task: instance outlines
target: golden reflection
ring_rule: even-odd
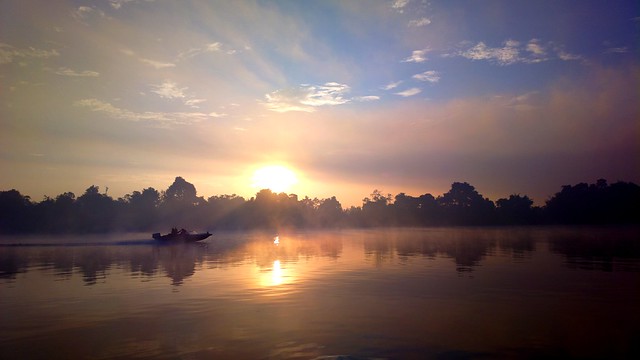
[[[283,275],[281,266],[279,260],[275,260],[273,264],[272,271],[272,285],[276,286],[282,284],[283,280]]]
[[[254,262],[255,266],[251,268],[251,274],[247,276],[248,286],[269,291],[264,294],[271,296],[277,294],[281,295],[296,291],[295,287],[302,284],[306,279],[337,270],[331,265],[339,258],[344,256],[341,238],[334,233],[319,236],[304,233],[288,234],[265,234],[256,233],[252,241],[248,242],[241,251],[249,255],[249,259]],[[328,263],[321,258],[328,258],[332,260]],[[360,257],[359,248],[355,254]]]

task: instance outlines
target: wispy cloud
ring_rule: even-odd
[[[546,61],[547,59],[547,53],[544,47],[540,43],[539,39],[531,39],[526,46],[526,50],[530,56],[528,62],[533,62],[531,63]]]
[[[366,96],[358,96],[353,98],[354,101],[366,102],[375,101],[379,100],[381,98],[378,96],[373,95],[370,95]]]
[[[295,88],[284,90],[278,90],[265,95],[266,100],[265,105],[269,110],[280,112],[296,111],[313,112],[316,107],[325,106],[333,106],[348,103],[351,99],[344,97],[350,90],[350,86],[334,82],[330,82],[323,85],[311,85],[305,84]]]
[[[430,24],[431,22],[431,20],[425,17],[422,17],[422,18],[414,20],[409,21],[408,26],[411,27],[422,27]]]
[[[71,15],[78,21],[86,25],[87,25],[89,20],[95,18],[105,18],[106,14],[101,10],[94,7],[86,6],[80,6],[74,10]]]
[[[402,62],[410,62],[421,63],[426,61],[427,60],[426,53],[431,50],[427,48],[427,49],[418,50],[414,50],[410,56],[402,60]]]
[[[618,53],[627,53],[629,52],[629,48],[627,47],[609,47],[611,48],[607,48],[604,52],[605,54]]]
[[[537,108],[536,104],[535,106],[536,97],[538,97],[538,91],[534,91],[515,96],[510,98],[506,106],[518,111],[531,111]]]
[[[84,70],[86,71],[77,71],[64,67],[62,67],[55,71],[56,74],[64,76],[77,77],[99,77],[100,74],[98,72],[94,71]]]
[[[492,48],[487,46],[484,42],[480,42],[471,48],[461,52],[460,55],[465,58],[473,60],[489,60],[497,63],[500,65],[508,65],[516,63],[520,60],[518,46],[519,42],[512,40],[506,40],[502,48]]]
[[[158,85],[153,85],[151,92],[152,92],[158,95],[162,98],[168,99],[172,99],[185,98],[186,96],[185,91],[189,88],[185,87],[181,88],[175,83],[166,79],[162,84]]]
[[[348,85],[331,82],[321,86],[307,86],[308,91],[307,96],[300,102],[306,105],[316,106],[333,105],[338,105],[346,103],[350,101],[342,96],[350,91],[350,87]]]
[[[394,0],[393,5],[392,3],[392,8],[401,13],[405,12],[404,11],[405,6],[409,3],[409,0]]]
[[[17,48],[8,44],[4,43],[0,43],[0,64],[12,63],[14,59],[19,58],[47,58],[60,56],[57,50],[46,50],[38,49],[33,47],[25,48]]]
[[[189,106],[193,108],[199,108],[198,104],[208,101],[205,99],[200,99],[192,98],[194,99],[189,99],[185,101],[185,105]]]
[[[218,52],[222,51],[222,44],[219,42],[214,42],[205,45],[201,47],[194,48],[181,52],[178,56],[179,59],[186,59],[194,57],[201,54]]]
[[[176,83],[170,80],[165,80],[164,82],[158,85],[151,85],[151,92],[156,94],[162,98],[172,100],[179,99],[183,101],[184,105],[188,106],[192,108],[196,109],[200,108],[199,104],[206,102],[208,100],[204,99],[195,97],[194,95],[187,92],[188,87],[181,87]]]
[[[537,63],[550,60],[549,49],[555,53],[558,59],[567,61],[583,59],[582,57],[565,51],[564,48],[553,43],[548,43],[545,47],[539,39],[531,39],[523,46],[519,41],[513,40],[508,40],[504,42],[502,47],[492,47],[488,46],[483,42],[479,42],[475,45],[469,48],[463,49],[456,52],[442,55],[443,57],[460,56],[471,60],[478,61],[485,60],[503,66],[519,63]],[[463,46],[467,44],[463,42]]]
[[[145,58],[139,58],[139,62],[140,61],[145,64],[149,65],[157,69],[167,68],[176,66],[174,63],[157,61]]]
[[[134,51],[127,49],[121,49],[123,50],[119,50],[124,54],[134,57],[139,61],[144,64],[154,67],[156,69],[160,69],[164,68],[175,67],[176,65],[175,63],[158,61],[145,58],[138,56]]]
[[[441,78],[438,72],[433,70],[429,70],[422,73],[416,74],[411,77],[413,78],[420,81],[421,81],[433,83],[437,83],[440,79]]]
[[[394,93],[397,95],[404,97],[408,97],[416,95],[420,93],[421,93],[422,90],[418,88],[411,88],[400,92]]]
[[[115,9],[119,9],[125,4],[134,0],[109,0],[110,5]]]
[[[186,125],[204,121],[214,116],[199,112],[136,112],[114,106],[110,103],[93,98],[79,100],[75,102],[73,106],[87,108],[95,112],[101,112],[113,118],[137,122],[152,122],[160,124],[163,126],[176,125]]]
[[[397,82],[392,82],[382,87],[383,90],[391,90],[398,87],[402,82],[403,81],[395,81]]]
[[[562,49],[558,49],[557,52],[558,58],[565,61],[579,60],[583,58],[579,55],[574,54],[567,52],[566,51]]]

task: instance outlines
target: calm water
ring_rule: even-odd
[[[0,238],[0,358],[5,359],[117,359],[121,358],[216,359],[316,359],[348,355],[356,359],[595,358],[635,358],[640,354],[640,229],[548,228],[355,230],[280,233],[275,244],[275,233],[218,233],[203,243],[158,246],[145,235],[51,238]]]

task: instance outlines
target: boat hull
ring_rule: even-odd
[[[203,240],[213,235],[208,232],[206,233],[199,233],[193,234],[189,233],[179,234],[170,234],[162,235],[159,233],[155,233],[151,236],[156,240],[166,242],[194,242]]]

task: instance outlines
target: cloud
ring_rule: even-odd
[[[185,105],[189,106],[193,108],[199,108],[198,104],[208,101],[205,99],[197,99],[193,98],[195,99],[189,99],[185,101]]]
[[[367,96],[362,96],[354,97],[353,100],[356,101],[364,102],[375,101],[379,100],[380,98],[379,96],[371,95]]]
[[[87,25],[87,21],[93,18],[105,18],[106,14],[102,10],[87,6],[80,6],[72,12],[72,17],[73,17],[80,22]]]
[[[121,8],[124,5],[128,3],[134,2],[138,2],[138,0],[109,0],[110,5],[115,9],[117,10]],[[152,2],[156,0],[154,0],[143,0],[146,2]]]
[[[57,50],[43,50],[32,47],[20,49],[5,43],[0,43],[0,64],[12,63],[15,58],[39,58],[43,59],[60,56]]]
[[[167,80],[162,83],[163,84],[151,86],[155,89],[150,91],[158,95],[162,98],[169,99],[185,98],[186,96],[185,92],[188,88],[187,87],[179,88],[176,83],[171,81]]]
[[[421,93],[422,90],[418,88],[412,88],[408,89],[394,94],[404,97],[408,97],[416,95],[420,93]]]
[[[526,51],[529,52],[530,56],[527,62],[531,62],[532,63],[546,61],[547,59],[547,53],[543,46],[539,43],[541,42],[537,39],[531,39],[526,46]]]
[[[538,107],[536,104],[539,92],[537,91],[533,91],[526,93],[511,97],[506,105],[508,107],[510,107],[517,111],[530,111],[534,110]]]
[[[210,117],[216,118],[225,117],[228,115],[224,113],[220,113],[212,112],[208,114]]]
[[[560,59],[566,61],[578,60],[582,59],[582,57],[578,55],[569,53],[561,49],[557,50],[558,59]]]
[[[93,98],[77,100],[73,106],[88,108],[92,111],[104,113],[113,118],[136,122],[151,122],[158,123],[164,126],[175,125],[186,125],[204,121],[214,116],[205,113],[195,112],[136,112],[116,107],[109,103]]]
[[[154,67],[155,69],[159,69],[173,67],[177,66],[173,63],[167,62],[162,62],[145,58],[139,56],[133,51],[129,49],[121,49],[120,51],[124,54],[134,57],[139,61],[145,64]]]
[[[428,51],[430,51],[430,49],[425,49],[421,50],[415,50],[411,53],[413,54],[401,61],[404,62],[410,62],[421,63],[427,60],[426,56],[425,56]]]
[[[429,70],[422,73],[413,75],[412,78],[416,79],[416,80],[428,82],[432,83],[436,83],[440,81],[440,76],[438,72],[433,70]]]
[[[425,17],[422,17],[422,18],[414,20],[409,21],[408,26],[411,27],[420,27],[428,25],[431,23],[431,20]]]
[[[177,66],[173,63],[161,62],[144,58],[137,58],[143,63],[149,65],[155,68],[155,69],[159,69]]]
[[[523,47],[517,40],[508,40],[504,42],[502,47],[489,47],[483,42],[479,42],[472,47],[448,54],[443,54],[443,57],[460,56],[471,60],[478,61],[485,60],[503,66],[519,63],[537,63],[549,60],[548,51],[544,45],[542,45],[539,39],[532,39]],[[567,61],[583,59],[581,56],[569,53],[564,50],[562,46],[555,45],[549,42],[546,47],[551,47],[556,53],[558,59]]]
[[[326,106],[333,106],[347,103],[351,100],[344,97],[350,90],[350,86],[334,82],[330,82],[323,85],[302,85],[296,88],[285,90],[278,90],[265,95],[266,100],[265,105],[269,110],[280,112],[296,111],[311,112],[315,111],[315,107]]]
[[[604,52],[605,54],[618,53],[627,53],[629,52],[629,48],[627,47],[610,47],[612,48],[607,48]]]
[[[404,8],[409,2],[409,0],[395,0],[392,5],[392,8],[397,10],[398,12],[402,13],[404,12]]]
[[[213,42],[197,48],[192,48],[186,51],[180,53],[178,56],[179,59],[186,59],[194,57],[198,55],[206,53],[210,53],[222,51],[222,44],[219,42]],[[235,50],[227,51],[227,54],[231,54],[235,53]]]
[[[80,72],[64,67],[60,67],[55,73],[59,75],[65,76],[76,77],[97,77],[100,75],[98,72],[85,70]]]
[[[519,61],[519,51],[517,47],[519,44],[517,41],[507,40],[502,48],[489,48],[484,42],[480,42],[471,48],[460,53],[461,56],[472,60],[489,60],[497,63],[500,65],[510,65]]]
[[[299,111],[306,112],[312,112],[316,110],[309,106],[304,106],[300,104],[300,95],[293,91],[278,90],[271,93],[265,95],[266,102],[264,103],[267,108],[272,111],[279,112]]]
[[[350,91],[349,85],[341,84],[335,82],[331,82],[321,86],[311,86],[307,87],[308,91],[307,95],[301,102],[302,104],[314,106],[335,105],[342,105],[350,101],[342,96]]]
[[[384,90],[390,90],[395,88],[399,86],[402,82],[403,81],[395,81],[397,82],[392,82],[388,84],[381,88]]]

